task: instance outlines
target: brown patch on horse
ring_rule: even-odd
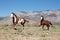
[[[50,24],[50,21],[46,20],[43,20],[41,24],[47,25]]]

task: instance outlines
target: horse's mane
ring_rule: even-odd
[[[17,18],[16,14],[12,12],[13,15],[15,15],[11,18],[13,18],[13,24],[15,24],[14,19],[15,21],[14,16]]]
[[[16,14],[12,12],[13,15],[17,18]]]

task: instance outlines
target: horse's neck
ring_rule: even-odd
[[[14,24],[14,20],[15,20],[13,16],[12,19],[12,20]]]
[[[13,23],[17,22],[16,21],[16,18],[18,17],[14,16],[13,17]]]
[[[41,24],[42,22],[43,21],[45,20],[43,19],[41,19]]]

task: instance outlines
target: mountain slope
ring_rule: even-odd
[[[30,20],[35,22],[39,22],[40,20],[41,15],[44,16],[45,20],[48,20],[52,22],[53,23],[55,23],[60,24],[60,10],[46,10],[44,11],[39,11],[27,12],[22,11],[18,12],[13,12],[19,17],[24,18],[29,20],[30,22]],[[10,16],[8,16],[6,17],[0,21],[0,24],[4,23],[5,24],[12,24],[12,18],[11,20]]]

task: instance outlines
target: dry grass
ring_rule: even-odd
[[[50,27],[50,28],[49,32],[48,30],[43,31],[42,28],[37,26],[38,25],[32,25],[34,26],[30,25],[32,26],[28,25],[24,27],[24,30],[22,30],[22,26],[17,26],[17,28],[16,26],[17,30],[14,30],[12,26],[0,26],[0,40],[60,40],[60,25],[55,25],[54,24],[55,28],[54,27]]]

